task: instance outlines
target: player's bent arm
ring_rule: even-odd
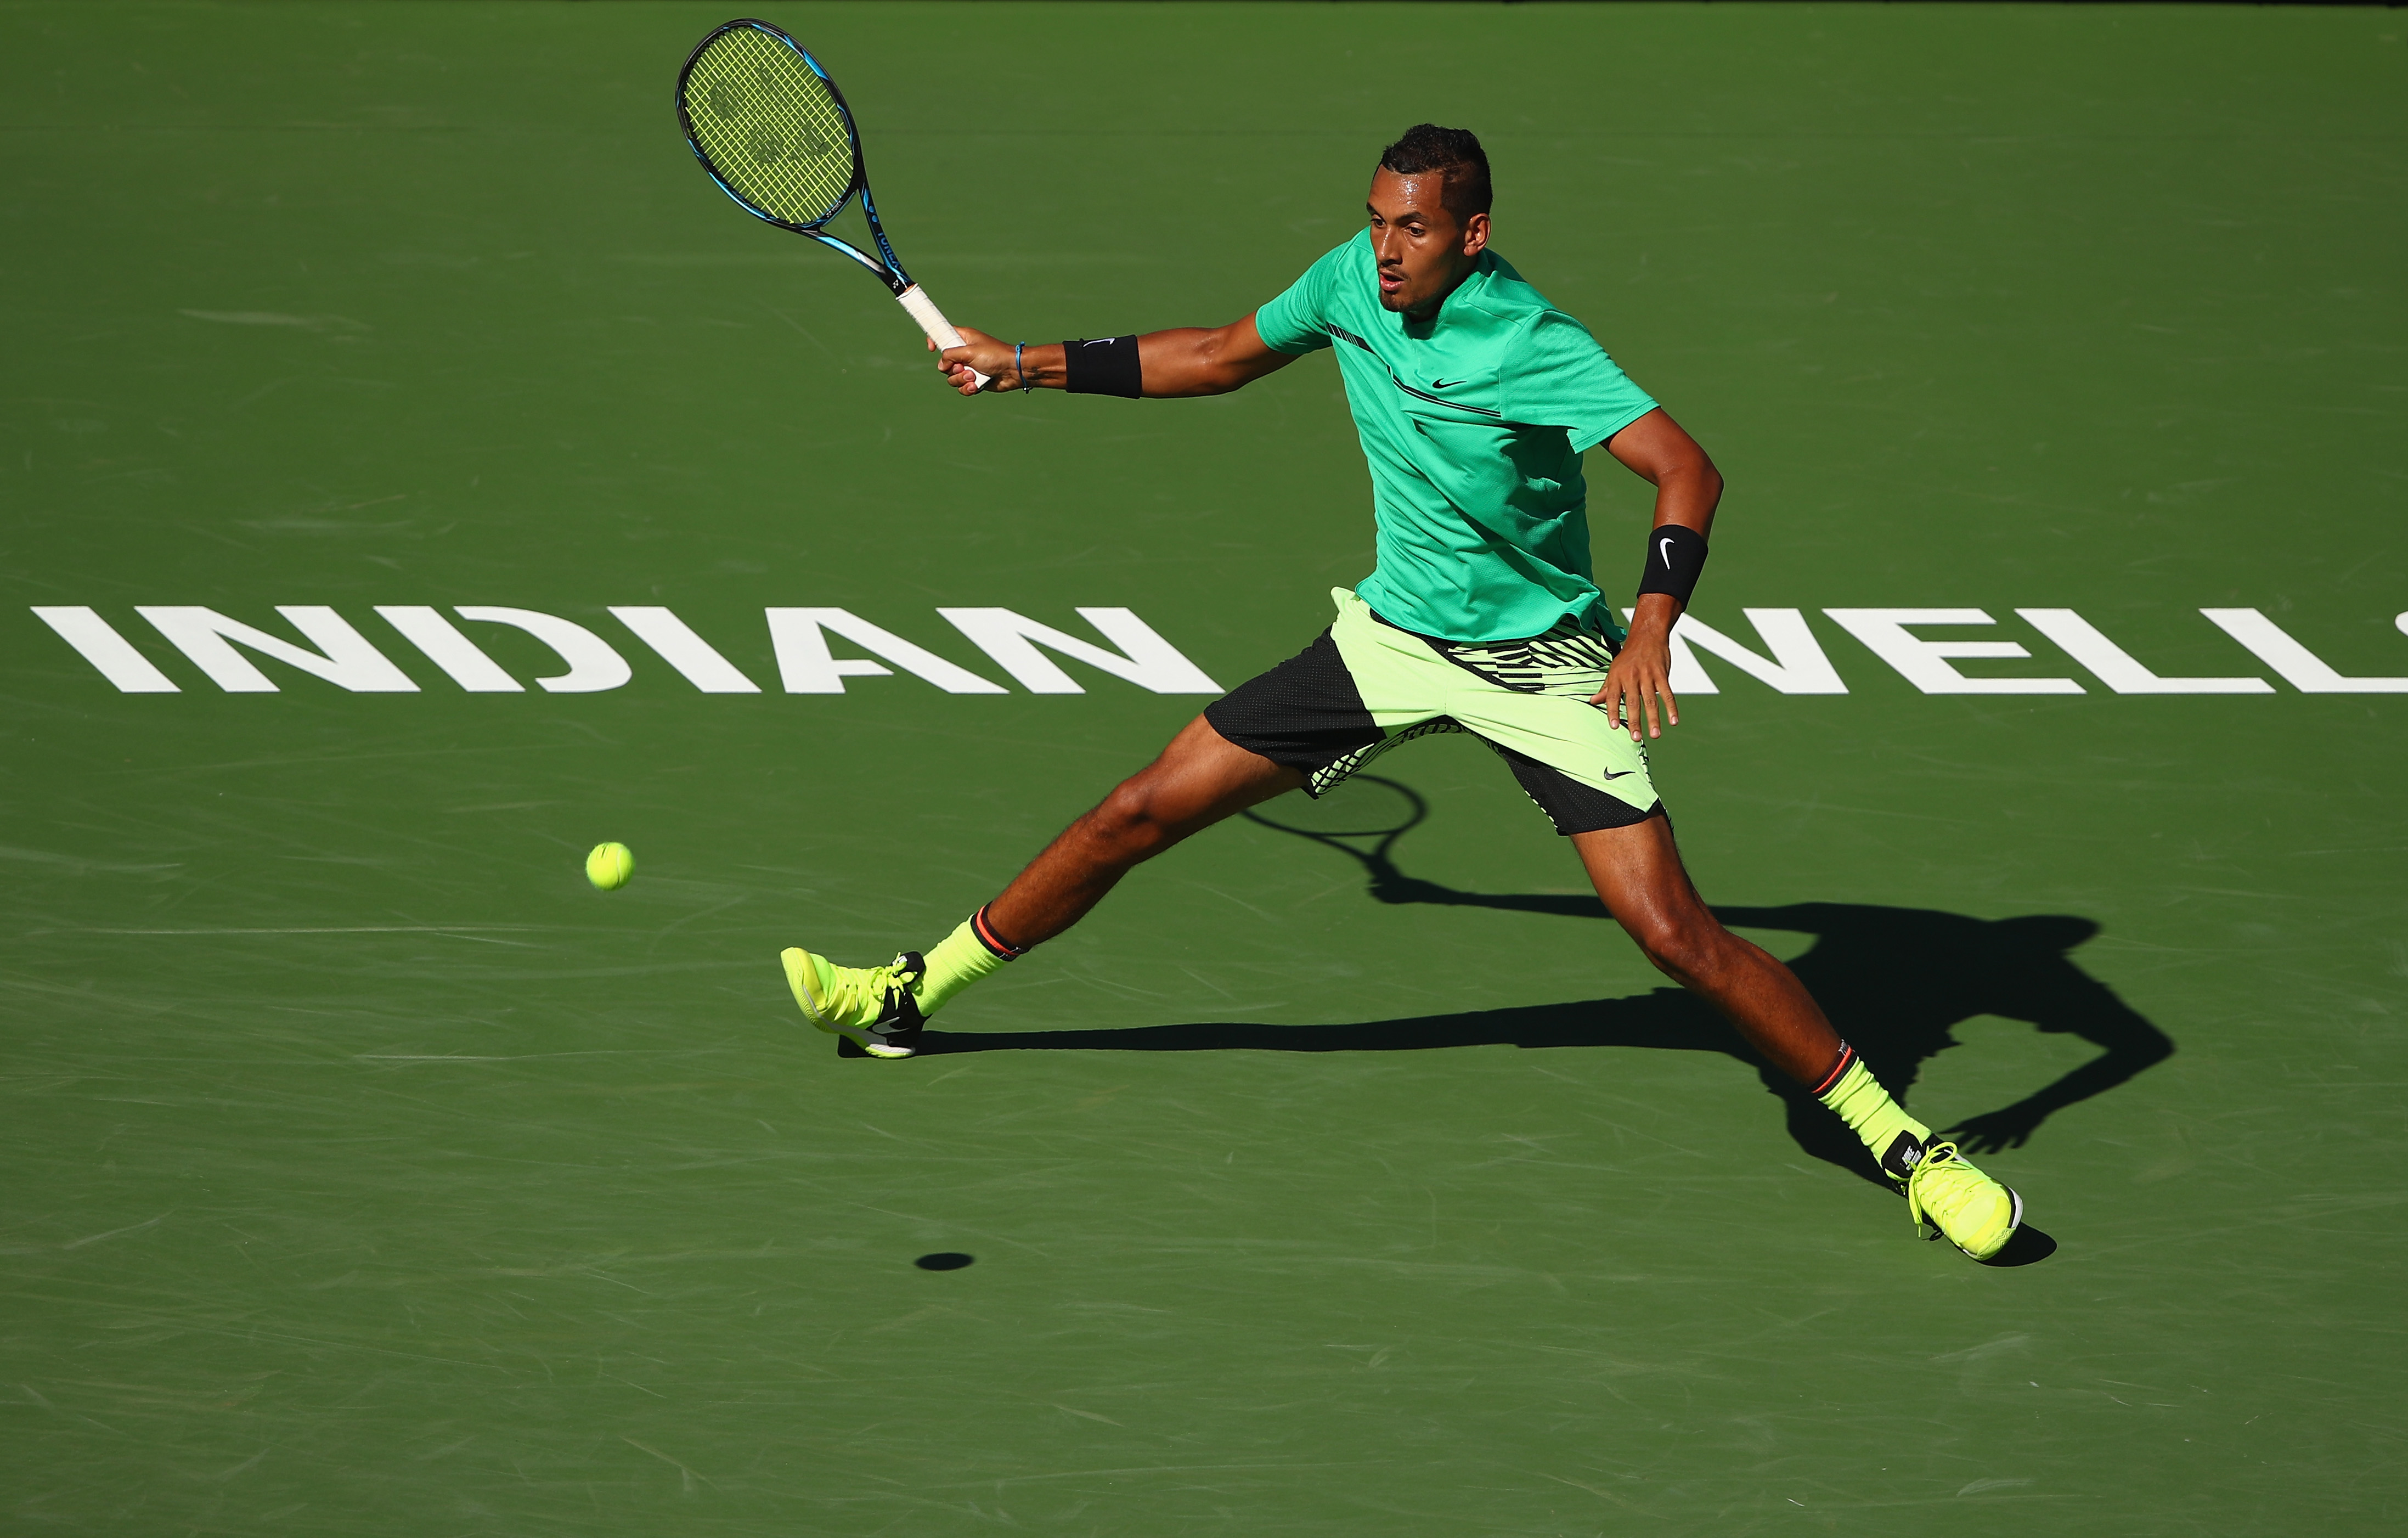
[[[1679,525],[1709,536],[1725,482],[1705,451],[1659,407],[1620,429],[1605,445],[1616,459],[1657,489],[1654,525]]]
[[[1215,328],[1174,328],[1138,336],[1141,394],[1147,397],[1175,398],[1226,394],[1279,369],[1295,359],[1264,344],[1250,314],[1234,323]],[[939,365],[952,383],[965,395],[979,393],[969,369],[992,376],[989,391],[1005,392],[1025,387],[1067,388],[1068,378],[1063,342],[1014,345],[964,326],[965,347],[944,351]]]
[[[1702,448],[1659,407],[1626,426],[1606,442],[1609,450],[1621,463],[1657,488],[1653,528],[1680,525],[1702,537],[1710,532],[1724,483],[1718,471]],[[1663,724],[1678,725],[1678,705],[1669,684],[1670,631],[1682,610],[1682,601],[1669,593],[1648,592],[1638,597],[1628,634],[1609,671],[1605,686],[1592,698],[1639,739],[1642,723],[1648,736],[1660,736]]]

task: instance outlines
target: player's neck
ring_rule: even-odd
[[[1438,294],[1400,312],[1401,318],[1407,322],[1426,324],[1436,320],[1447,300],[1455,292],[1478,270],[1483,252],[1470,256]]]

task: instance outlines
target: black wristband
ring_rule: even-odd
[[[1137,338],[1134,334],[1111,338],[1064,341],[1066,389],[1068,393],[1101,394],[1134,398],[1141,396],[1141,373]]]
[[[1638,589],[1639,594],[1659,593],[1671,596],[1686,609],[1708,554],[1708,542],[1704,535],[1684,525],[1667,524],[1652,528],[1642,579]]]

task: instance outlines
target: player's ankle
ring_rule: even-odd
[[[1870,1072],[1852,1048],[1842,1042],[1839,1059],[1813,1092],[1858,1136],[1867,1149],[1894,1178],[1904,1179],[1903,1171],[1893,1170],[1890,1162],[1895,1157],[1910,1170],[1922,1148],[1931,1143],[1931,1128],[1907,1114]]]
[[[984,978],[1026,951],[1013,944],[995,928],[986,907],[982,907],[925,955],[924,970],[911,987],[922,1015],[932,1015],[961,990]]]

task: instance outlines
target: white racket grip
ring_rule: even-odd
[[[898,301],[929,338],[941,350],[965,346],[963,338],[915,282],[897,295]],[[990,377],[972,368],[972,372],[979,387],[982,389],[990,381]]]

